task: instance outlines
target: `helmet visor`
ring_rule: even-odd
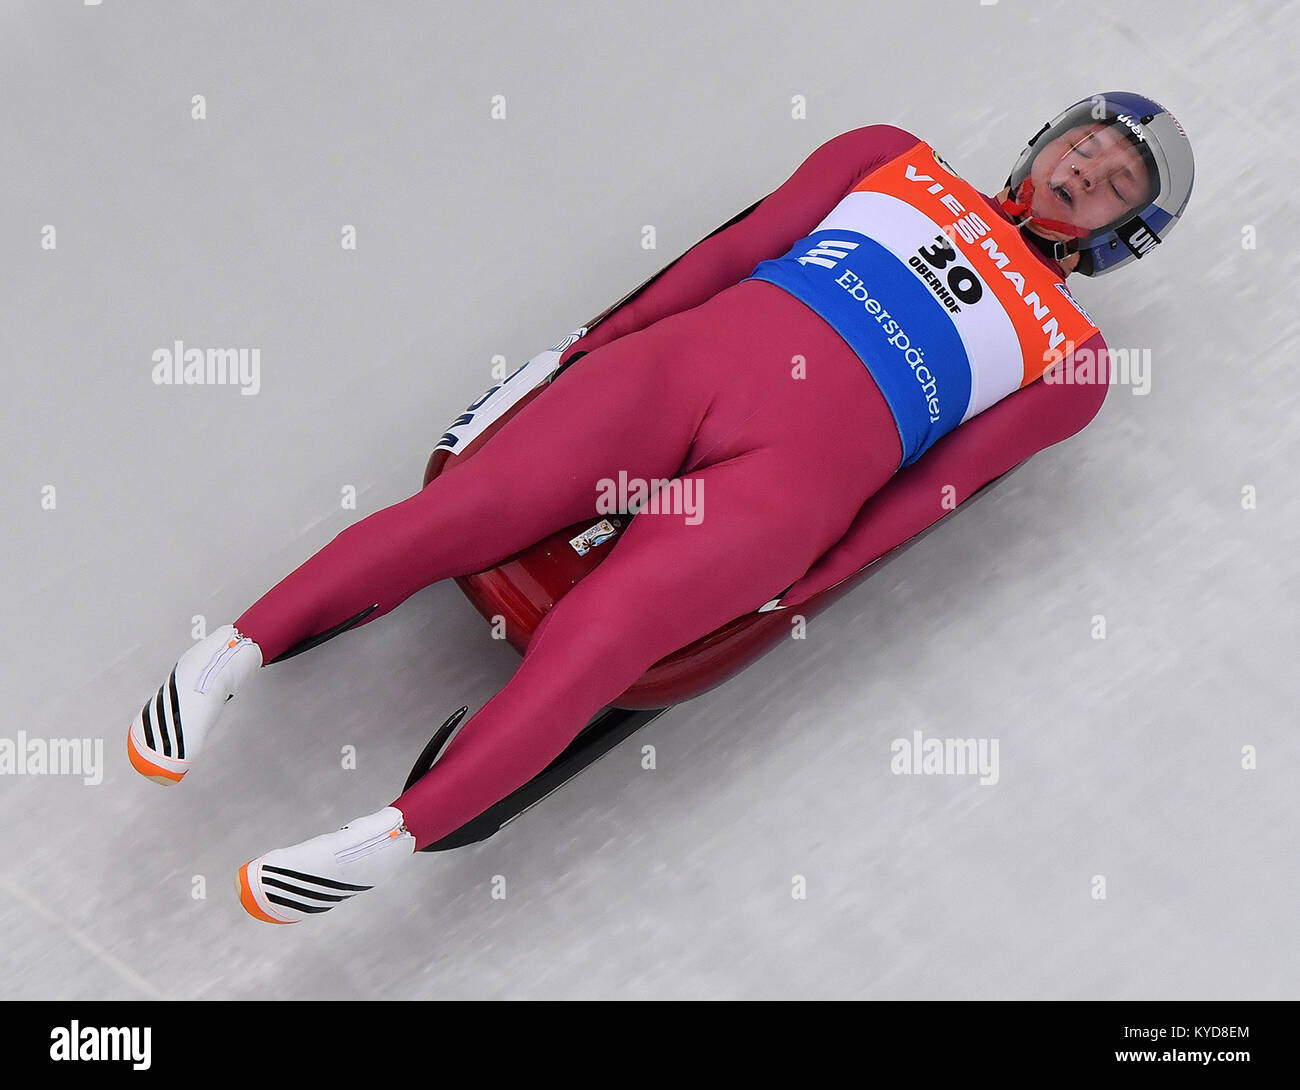
[[[1013,194],[1040,227],[1083,240],[1097,237],[1116,227],[1147,207],[1159,191],[1159,175],[1151,149],[1136,128],[1115,117],[1097,120],[1085,109],[1059,120],[1035,141],[1036,152],[1013,180]]]

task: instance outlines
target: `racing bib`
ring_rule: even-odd
[[[911,464],[948,431],[1033,380],[1098,331],[1058,276],[1045,267],[1014,226],[992,213],[978,191],[951,171],[928,144],[922,143],[864,176],[809,235],[782,257],[761,262],[747,279],[766,280],[793,294],[827,321],[863,361],[888,402],[902,441],[903,465]]]

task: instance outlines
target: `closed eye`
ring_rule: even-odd
[[[1094,132],[1086,137],[1075,146],[1074,151],[1085,159],[1090,159],[1094,156],[1084,149],[1088,147],[1095,151],[1098,143],[1097,137]],[[1117,198],[1126,204],[1131,203],[1126,195],[1118,190],[1114,183],[1113,179],[1110,179],[1110,187]]]

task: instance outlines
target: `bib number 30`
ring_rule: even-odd
[[[947,272],[946,281],[954,296],[963,303],[968,305],[976,303],[982,296],[982,286],[971,269],[958,263]],[[918,254],[936,271],[942,270],[957,258],[956,250],[945,235],[939,234],[934,244],[919,249]]]

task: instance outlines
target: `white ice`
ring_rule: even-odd
[[[67,776],[0,776],[0,998],[430,997],[1297,998],[1297,502],[1296,115],[1300,6],[1259,2],[735,3],[276,5],[10,2],[0,12],[3,366],[3,736],[103,738],[107,769],[98,787]],[[417,856],[402,879],[310,924],[275,929],[247,918],[230,887],[239,863],[387,805],[434,726],[462,702],[479,708],[518,662],[449,582],[423,591],[387,618],[272,670],[230,708],[205,760],[178,790],[155,787],[126,764],[125,727],[189,641],[193,615],[222,624],[350,523],[413,492],[442,428],[490,383],[494,356],[516,365],[619,297],[724,220],[774,188],[824,139],[874,121],[909,127],[988,193],[1041,122],[1078,97],[1126,87],[1171,106],[1194,141],[1199,177],[1184,223],[1149,261],[1074,288],[1114,345],[1152,351],[1151,394],[1116,388],[1089,429],[1051,450],[747,671],[664,717],[489,842],[454,854]],[[261,348],[261,392],[152,384],[151,352],[174,342]],[[891,775],[888,745],[913,733],[1000,740],[1001,780]],[[342,225],[356,225],[356,252],[340,248]],[[657,747],[657,771],[640,768],[645,743]],[[657,228],[658,250],[640,248],[644,224]]]

